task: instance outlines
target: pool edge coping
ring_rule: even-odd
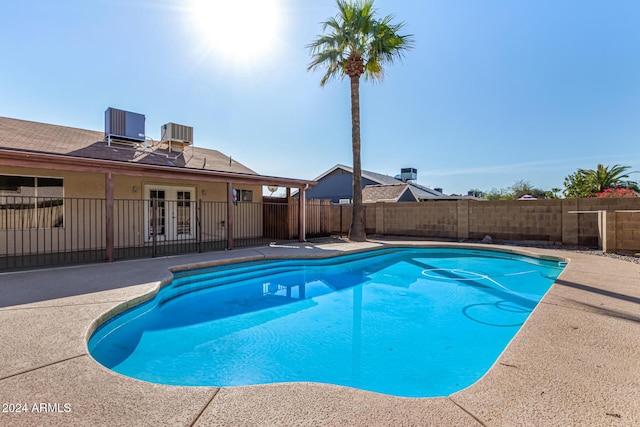
[[[571,258],[538,253],[502,245],[489,247],[485,244],[440,242],[390,243],[385,242],[382,246],[332,252],[324,254],[292,255],[274,255],[266,254],[244,256],[175,265],[167,269],[168,276],[155,282],[154,288],[143,294],[126,301],[122,302],[107,310],[89,323],[85,328],[83,336],[86,354],[97,364],[110,372],[114,372],[94,359],[89,350],[89,343],[94,333],[101,327],[127,312],[154,299],[160,291],[171,284],[175,278],[175,273],[238,264],[248,262],[274,260],[300,260],[329,259],[349,255],[380,251],[392,248],[402,249],[423,248],[438,248],[479,250],[531,257],[537,259],[549,261],[566,262],[568,267]],[[472,384],[447,396],[425,397],[405,397],[388,395],[392,397],[414,399],[430,399],[447,398],[470,388],[485,377],[493,368],[503,354],[525,325],[526,320],[500,353],[489,369],[476,381]],[[539,307],[566,269],[566,265],[558,277],[544,294],[527,318],[527,321]],[[201,386],[184,386],[188,387],[208,387],[221,389],[231,387]],[[257,387],[265,384],[234,386],[235,387]],[[384,394],[366,390],[360,390],[367,393]],[[183,387],[174,385],[158,384],[163,386],[176,387]],[[139,379],[116,373],[135,380],[144,381]],[[331,384],[336,386],[357,389],[352,387]],[[312,382],[301,382],[309,384],[316,384]],[[369,241],[373,243],[380,243],[377,241]]]
[[[637,356],[629,357],[629,342],[637,342],[640,325],[634,304],[606,293],[617,292],[636,301],[640,298],[637,285],[640,269],[635,264],[557,248],[517,247],[519,251],[562,256],[571,262],[560,276],[570,282],[590,286],[605,293],[554,285],[544,310],[526,324],[527,335],[510,344],[505,364],[525,362],[525,371],[503,366],[492,367],[490,377],[447,398],[402,398],[317,383],[293,383],[223,388],[184,387],[157,385],[119,375],[103,367],[82,350],[84,327],[102,311],[122,301],[116,286],[107,296],[112,297],[108,302],[102,295],[56,300],[46,305],[21,303],[9,308],[9,312],[24,312],[17,319],[35,319],[27,324],[4,323],[2,330],[12,334],[21,332],[22,340],[14,351],[4,351],[5,355],[14,355],[31,368],[3,376],[0,394],[7,402],[12,397],[66,401],[75,405],[72,414],[6,417],[10,425],[83,425],[108,422],[120,425],[149,424],[154,420],[177,425],[332,425],[511,425],[515,424],[544,425],[640,425],[640,409],[636,400],[630,400],[639,390],[617,375],[618,370],[633,374],[632,378],[640,378],[640,365],[630,364]],[[162,277],[160,270],[166,270],[177,261],[226,257],[221,253],[186,255],[177,260],[165,257],[124,264],[124,269],[137,274],[125,295],[133,296],[145,292],[156,282],[144,277]],[[26,354],[34,351],[47,352],[47,347],[34,340],[37,331],[57,327],[42,321],[53,317],[63,325],[68,324],[69,328],[56,335],[55,347],[64,349],[52,355],[35,356]],[[81,290],[87,273],[121,269],[112,264],[99,264],[80,269],[57,271],[55,276],[70,279],[68,286]],[[597,312],[567,306],[560,300],[569,298],[630,313],[635,323]],[[592,346],[593,335],[609,347],[604,364],[612,378],[604,381],[594,366],[600,355]],[[33,291],[46,284],[38,272],[33,272],[23,279]],[[75,314],[96,305],[94,317],[78,322]],[[574,322],[589,338],[580,343],[567,322]],[[163,399],[177,399],[183,406],[167,406]],[[418,246],[442,246],[442,242],[418,242]],[[332,251],[339,245],[323,244],[319,249]],[[43,312],[43,317],[30,317],[34,309]],[[594,319],[608,326],[593,329]],[[237,254],[259,252],[248,249],[238,249]],[[60,311],[65,307],[77,307],[76,311]],[[409,241],[403,244],[413,248],[417,243]],[[540,397],[540,387],[548,392]],[[555,341],[548,342],[550,331]],[[358,244],[341,246],[360,248]],[[550,360],[540,356],[552,355]],[[610,382],[617,378],[620,384]]]

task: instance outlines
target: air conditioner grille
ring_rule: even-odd
[[[141,142],[145,142],[145,116],[141,114],[130,112],[109,107],[105,112],[105,136],[110,142],[112,138],[116,138]]]
[[[193,144],[193,127],[172,123],[168,123],[164,125],[163,124],[161,133],[162,137],[162,142],[169,142],[174,141],[181,142],[187,144]]]

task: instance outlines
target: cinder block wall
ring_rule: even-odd
[[[576,210],[581,211],[595,211],[602,210],[606,211],[627,210],[640,210],[640,198],[593,198],[589,199],[578,199]],[[598,220],[596,214],[578,214],[579,223],[578,226],[579,244],[583,245],[594,246],[598,246]]]
[[[623,252],[640,252],[640,213],[636,212],[616,212],[616,250]]]
[[[469,201],[469,239],[480,239],[489,234],[495,239],[506,240],[538,240],[556,242],[562,241],[562,200],[518,201],[493,201],[489,202],[475,201]]]
[[[378,214],[382,211],[384,221],[380,221],[379,214],[376,218],[377,224],[383,223],[383,230],[375,230],[379,234],[413,236],[424,236],[448,238],[457,238],[457,201],[442,201],[441,202],[389,203],[379,203],[374,206],[367,204],[367,210],[376,210]]]
[[[365,204],[365,221],[367,234],[375,234],[460,239],[481,239],[487,234],[498,240],[527,240],[561,242],[566,245],[579,245],[597,246],[599,241],[598,216],[596,211],[640,210],[640,198],[618,199],[571,199],[516,201],[478,201],[470,200],[411,203],[387,203]],[[640,250],[640,214],[617,213],[616,248],[626,251]],[[331,214],[332,232],[340,232],[341,223],[343,233],[349,230],[351,219],[351,206],[333,205]],[[341,208],[344,213],[340,224],[340,213]]]

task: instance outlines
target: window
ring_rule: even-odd
[[[64,220],[63,179],[58,178],[0,175],[0,229],[60,228],[64,226]]]
[[[35,196],[36,178],[34,177],[12,176],[0,175],[0,195]]]
[[[238,201],[245,202],[252,202],[253,196],[253,191],[251,190],[237,190],[237,197]]]

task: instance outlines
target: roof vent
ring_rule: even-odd
[[[110,146],[113,139],[117,142],[133,143],[146,142],[145,123],[145,115],[121,110],[110,107],[105,112],[105,138]]]

